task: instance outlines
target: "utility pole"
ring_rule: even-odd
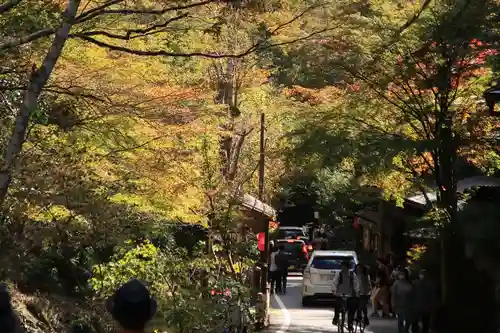
[[[260,148],[259,171],[259,180],[258,197],[261,202],[263,202],[264,193],[265,153],[265,118],[264,113],[262,113],[260,123]],[[267,218],[263,221],[264,223],[264,229],[265,237],[264,250],[261,254],[261,265],[262,269],[261,290],[265,295],[267,291],[268,269],[269,245],[269,222]]]
[[[264,176],[265,154],[265,118],[264,113],[261,114],[260,125],[260,146],[259,175],[259,181],[258,196],[259,200],[263,201],[264,187]]]

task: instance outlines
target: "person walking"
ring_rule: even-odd
[[[269,243],[269,250],[268,248],[269,254],[267,270],[267,282],[270,283],[272,282],[272,274],[270,269],[271,259],[271,255],[275,250],[275,244],[273,240],[270,240]]]
[[[382,314],[384,318],[390,318],[390,310],[389,306],[390,298],[390,289],[389,291],[390,280],[389,273],[387,267],[384,263],[384,259],[380,258],[377,261],[376,278],[375,285],[376,287],[372,294],[372,300],[373,310],[372,317],[379,317],[378,311],[382,306]]]
[[[369,274],[368,275],[368,270],[366,266],[361,264],[357,264],[355,268],[355,272],[359,282],[359,297],[358,312],[357,314],[358,320],[364,320],[365,326],[369,326],[369,320],[367,312],[367,307],[370,296],[372,290],[372,286]]]
[[[156,313],[157,305],[155,298],[151,296],[149,291],[146,286],[136,279],[132,279],[117,289],[113,295],[106,300],[106,308],[113,318],[120,326],[123,333],[143,333],[147,324]]]
[[[277,260],[277,255],[278,257],[280,251],[278,247],[275,247],[271,253],[270,256],[270,263],[269,272],[270,270],[271,283],[270,290],[271,294],[275,293],[280,293],[281,291],[281,275],[278,269]]]
[[[409,310],[410,304],[409,304],[411,293],[413,288],[412,284],[410,280],[409,271],[405,269],[397,273],[397,280],[393,284],[391,288],[391,302],[398,321],[398,333],[408,333],[411,325],[411,320],[409,314]]]
[[[419,279],[414,282],[415,296],[415,307],[417,312],[418,318],[422,325],[422,333],[429,333],[432,316],[437,308],[438,304],[438,298],[437,289],[433,281],[429,278],[426,270],[421,270],[419,274]]]
[[[278,270],[279,277],[280,287],[280,291],[284,294],[286,294],[287,281],[289,262],[288,257],[284,252],[284,245],[280,243],[278,253],[276,257],[276,263]]]

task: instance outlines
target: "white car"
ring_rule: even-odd
[[[303,273],[302,288],[302,305],[306,306],[321,298],[333,298],[332,288],[333,278],[340,270],[341,263],[346,260],[350,261],[353,269],[358,263],[358,259],[356,254],[354,251],[330,250],[318,250],[313,252]]]

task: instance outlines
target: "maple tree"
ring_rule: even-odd
[[[399,126],[400,130],[394,133],[392,129],[387,132],[414,143],[413,152],[432,173],[439,192],[440,202],[447,211],[451,221],[456,214],[456,184],[459,176],[456,165],[460,156],[474,156],[474,150],[481,146],[484,151],[491,148],[496,143],[484,132],[480,133],[475,129],[479,121],[485,130],[486,124],[496,121],[484,118],[484,113],[478,101],[491,76],[489,58],[498,54],[488,32],[497,28],[489,22],[490,18],[495,15],[495,2],[482,1],[473,4],[461,3],[453,7],[443,5],[437,8],[443,10],[441,18],[428,18],[430,26],[424,21],[425,37],[422,44],[395,46],[389,59],[395,59],[396,65],[391,66],[388,72],[386,62],[372,72],[368,71],[354,71],[353,74],[364,82],[381,98],[392,106],[395,111],[392,126]],[[481,15],[482,20],[473,22],[461,18],[472,14]],[[383,76],[373,74],[381,71],[383,67]],[[416,170],[411,170],[414,177]]]
[[[230,58],[241,58],[260,49],[293,42],[300,39],[308,39],[307,35],[274,43],[269,40],[276,37],[289,25],[296,22],[308,11],[307,7],[300,13],[272,29],[267,29],[263,21],[258,22],[257,26],[264,29],[260,37],[240,44],[239,49],[233,49],[229,52],[219,52],[216,47],[208,50],[195,44],[185,50],[176,52],[168,50],[174,45],[166,45],[167,50],[155,47],[162,38],[172,39],[176,37],[175,29],[190,31],[198,35],[219,29],[225,24],[221,18],[232,12],[245,11],[244,6],[236,1],[213,1],[180,3],[167,1],[161,4],[151,4],[145,7],[140,4],[129,4],[122,1],[109,1],[102,4],[92,3],[85,7],[78,1],[69,1],[59,19],[53,12],[58,9],[52,5],[42,9],[49,13],[54,22],[47,27],[32,27],[28,33],[22,31],[6,38],[0,46],[0,50],[7,51],[18,48],[30,43],[38,42],[42,37],[55,36],[39,68],[33,65],[12,134],[4,153],[0,177],[0,198],[3,203],[12,178],[11,170],[15,165],[26,135],[32,110],[36,108],[38,99],[46,85],[61,55],[66,42],[71,39],[78,39],[109,50],[141,56],[182,57],[204,57],[213,59]],[[12,16],[18,15],[16,11],[28,10],[18,2],[4,8],[6,12],[12,11]],[[132,19],[133,15],[155,16],[151,23],[150,19],[138,24]],[[194,15],[209,15],[210,19],[199,25],[191,20]],[[328,25],[313,33],[320,33],[327,30]],[[109,22],[109,16],[118,18]],[[62,23],[56,23],[61,18]],[[206,7],[213,4],[211,8]]]
[[[327,130],[338,139],[343,149],[339,154],[325,154],[337,160],[354,155],[361,159],[358,168],[380,172],[384,168],[389,172],[403,172],[401,181],[413,182],[415,177],[426,179],[435,166],[433,159],[437,159],[435,129],[440,127],[437,119],[444,114],[452,114],[454,130],[460,137],[457,149],[464,158],[480,167],[490,164],[486,159],[495,151],[491,134],[495,127],[495,120],[485,117],[478,102],[491,77],[491,67],[497,53],[495,40],[488,31],[495,31],[495,26],[478,27],[473,30],[465,28],[471,23],[464,19],[454,22],[453,13],[460,15],[460,9],[483,17],[487,25],[495,11],[483,3],[471,5],[459,4],[452,6],[438,3],[432,9],[445,13],[440,19],[424,12],[419,14],[419,20],[410,27],[406,28],[405,33],[382,53],[371,53],[380,41],[371,39],[358,41],[358,46],[352,40],[344,40],[332,50],[334,41],[323,40],[318,50],[338,51],[325,60],[336,73],[330,75],[338,79],[333,85],[337,87],[336,98],[344,100],[331,105],[331,110],[315,112],[318,122],[312,121],[312,127],[326,121],[334,127]],[[314,149],[315,139],[312,135],[310,144],[306,141],[302,151]],[[395,191],[394,195],[406,193],[410,189],[405,185],[401,191]],[[374,157],[384,149],[386,156]],[[332,84],[326,78],[322,84]],[[391,24],[401,26],[394,20]],[[454,30],[459,23],[460,29]],[[319,133],[317,139],[322,139]]]
[[[339,89],[339,101],[325,111],[316,109],[314,113],[317,119],[306,119],[306,135],[301,137],[297,151],[299,158],[310,157],[309,163],[341,169],[341,163],[352,162],[347,169],[354,171],[354,179],[360,184],[376,185],[383,188],[387,199],[401,199],[416,192],[437,192],[437,219],[440,226],[442,277],[442,286],[445,291],[446,303],[451,309],[459,294],[453,289],[458,275],[457,267],[461,266],[464,232],[457,222],[458,212],[457,182],[475,172],[492,173],[498,170],[498,144],[496,138],[497,120],[489,117],[481,96],[493,79],[494,64],[498,61],[498,41],[494,33],[498,31],[498,1],[459,1],[453,4],[438,1],[428,5],[429,11],[420,12],[418,19],[396,38],[382,39],[372,38],[343,41],[339,46],[335,40],[323,40],[315,55],[322,53],[321,48],[338,52],[321,62],[323,69],[329,63],[333,73],[326,73],[323,83],[334,85]],[[382,34],[391,35],[392,28],[398,26],[393,19]],[[380,32],[380,26],[371,27],[366,30]],[[460,325],[457,320],[452,325]]]

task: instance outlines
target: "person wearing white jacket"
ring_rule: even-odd
[[[349,331],[352,328],[354,316],[356,309],[356,298],[359,294],[359,281],[355,273],[350,270],[351,264],[348,260],[341,263],[341,271],[334,276],[332,290],[333,294],[337,299],[335,303],[335,310],[334,317],[331,324],[339,326],[339,317],[341,310],[342,302],[341,298],[345,296],[349,297],[347,301],[347,318]]]

